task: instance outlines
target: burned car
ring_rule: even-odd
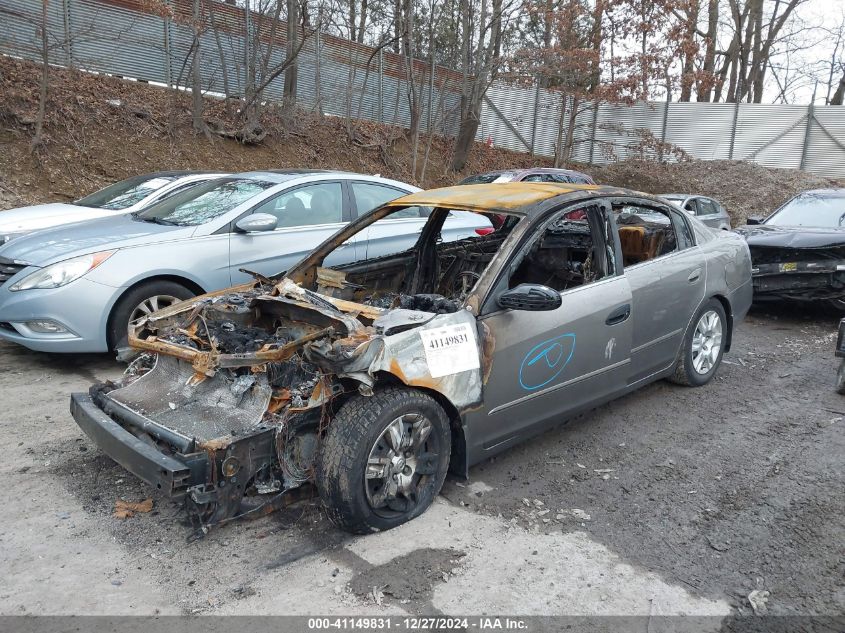
[[[203,530],[247,513],[262,512],[313,484],[334,523],[356,534],[391,528],[421,514],[436,498],[448,470],[466,477],[469,467],[570,416],[663,377],[694,387],[711,381],[751,300],[750,259],[746,243],[734,233],[716,234],[671,204],[648,195],[615,188],[541,183],[460,186],[421,192],[388,203],[347,226],[278,279],[256,275],[256,281],[179,303],[136,321],[130,328],[129,343],[140,353],[119,383],[104,382],[72,397],[71,410],[79,426],[114,460],[164,494],[184,498],[189,515]],[[413,248],[334,266],[325,263],[334,251],[365,236],[379,222],[413,207],[426,208],[427,220]],[[439,239],[445,220],[456,210],[507,216],[499,228],[452,242]]]
[[[802,192],[788,201],[765,219],[749,217],[748,226],[736,230],[747,239],[752,254],[754,294],[755,300],[784,300],[796,302],[823,302],[840,311],[845,310],[845,189],[826,189]]]

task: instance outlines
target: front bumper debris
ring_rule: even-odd
[[[74,419],[80,427],[98,446],[101,450],[131,473],[153,487],[174,498],[183,497],[191,486],[204,482],[207,463],[206,454],[193,454],[182,459],[164,454],[161,450],[128,431],[100,409],[89,394],[75,392],[71,397],[70,411]]]

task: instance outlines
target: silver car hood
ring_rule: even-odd
[[[188,238],[193,235],[197,227],[190,227],[162,225],[138,220],[127,214],[74,223],[40,231],[15,239],[0,248],[0,257],[22,262],[40,267],[70,258],[100,251],[132,247]]]
[[[51,203],[18,208],[0,212],[0,236],[19,233],[26,233],[63,224],[76,222],[124,213],[126,212],[82,206],[65,203]]]

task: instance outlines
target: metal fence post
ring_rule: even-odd
[[[594,148],[596,137],[597,126],[597,122],[598,114],[600,106],[600,103],[597,99],[593,104],[593,114],[591,134],[590,140],[589,159],[589,164],[593,164],[594,156]]]
[[[737,98],[734,109],[732,127],[730,139],[729,154],[728,159],[733,161],[734,150],[737,128],[740,103],[739,99]]]
[[[383,113],[383,106],[384,108],[383,99],[384,95],[383,90],[384,65],[383,52],[383,47],[378,48],[378,115],[377,122],[382,123],[384,118]]]
[[[169,16],[165,15],[163,18],[163,32],[164,54],[164,69],[166,82],[169,88],[173,88],[173,83],[171,61],[171,47],[170,26],[171,22]],[[167,2],[166,5],[169,10],[170,7],[170,2]]]
[[[539,102],[541,86],[538,80],[536,84],[534,103],[534,108],[532,128],[531,133],[530,154],[534,156],[535,152],[536,133],[538,121]]]
[[[319,27],[316,32],[315,45],[315,89],[316,111],[322,116],[324,112],[323,109],[321,89],[321,68],[322,42],[321,29]],[[319,21],[320,27],[322,26],[322,8],[321,6]]]
[[[62,0],[64,32],[65,36],[64,46],[67,65],[71,67],[73,66],[73,58],[72,37],[70,19],[70,8],[69,4],[70,0]]]
[[[805,169],[808,153],[810,136],[814,119],[814,105],[811,101],[807,108],[805,133],[804,136],[802,151],[800,162],[799,169]]]

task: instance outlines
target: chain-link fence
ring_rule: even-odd
[[[811,106],[748,104],[641,102],[631,106],[576,101],[551,90],[499,81],[492,85],[484,102],[477,140],[520,151],[587,163],[605,163],[638,155],[672,161],[686,154],[694,158],[752,160],[768,166],[800,168],[822,175],[845,178],[845,106]],[[413,82],[421,130],[449,136],[457,132],[462,74],[421,60],[409,61],[385,48],[379,49],[317,32],[306,39],[298,57],[297,106],[335,116],[358,118],[409,127],[413,113],[408,86]],[[49,63],[180,87],[189,87],[194,37],[191,0],[165,0],[168,11],[156,11],[158,0],[49,0],[47,21]],[[286,25],[227,2],[203,1],[203,28],[198,38],[202,89],[215,94],[242,98],[256,59],[267,58],[269,68],[284,61]],[[0,0],[0,52],[38,61],[43,59],[40,25],[43,0]],[[269,83],[263,95],[268,100],[282,100],[284,74]]]

